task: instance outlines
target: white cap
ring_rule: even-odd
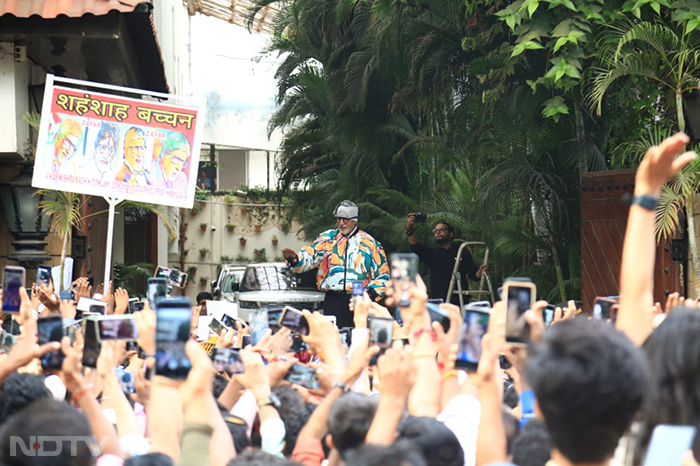
[[[67,391],[65,386],[59,376],[55,375],[51,375],[46,378],[44,382],[46,387],[51,393],[55,401],[64,401],[66,396]]]

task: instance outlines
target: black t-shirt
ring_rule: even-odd
[[[435,246],[427,246],[420,243],[411,246],[411,251],[418,255],[419,259],[428,266],[430,273],[430,298],[436,299],[440,298],[444,300],[447,295],[452,274],[459,247],[459,244],[453,243],[451,247],[447,249]],[[461,275],[462,289],[468,291],[468,279],[477,281],[476,273],[478,269],[468,249],[469,248],[465,248],[462,253],[461,262],[459,269]],[[458,295],[453,295],[449,301],[455,304],[459,304],[459,299]],[[464,296],[464,303],[469,302],[469,296]],[[457,285],[455,284],[454,290],[457,290]]]

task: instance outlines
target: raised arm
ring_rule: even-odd
[[[652,331],[653,280],[656,246],[654,235],[655,210],[633,204],[630,208],[623,249],[620,282],[620,308],[616,324],[636,345],[641,346]],[[688,135],[678,133],[664,140],[659,146],[653,146],[648,150],[637,171],[635,179],[635,200],[640,196],[650,196],[658,199],[665,182],[676,175],[682,168],[696,157],[695,152],[688,152],[678,156],[689,141]]]
[[[301,273],[306,272],[319,266],[322,261],[325,254],[325,242],[333,240],[333,230],[329,230],[320,234],[311,245],[304,245],[298,253],[288,248],[283,251],[283,255],[289,266],[291,271],[295,273]]]

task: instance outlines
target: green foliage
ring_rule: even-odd
[[[113,266],[113,279],[114,289],[121,288],[125,288],[131,297],[137,296],[135,285],[136,280],[143,281],[154,274],[154,265],[147,263],[140,263],[127,265],[125,264],[115,263]]]

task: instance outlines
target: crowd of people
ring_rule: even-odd
[[[75,281],[75,300],[60,300],[51,286],[37,286],[30,296],[22,287],[19,314],[4,314],[6,333],[20,325],[16,343],[0,356],[0,465],[86,465],[95,464],[154,465],[395,465],[640,466],[653,446],[652,436],[659,425],[700,427],[700,314],[695,303],[672,294],[663,308],[653,302],[655,249],[653,199],[658,199],[663,185],[696,156],[682,151],[690,139],[681,132],[649,150],[636,173],[635,198],[630,209],[621,267],[619,310],[614,324],[575,313],[572,305],[558,312],[548,327],[542,319],[547,302],[539,301],[524,314],[531,333],[527,347],[506,344],[506,309],[502,301],[493,304],[475,372],[455,367],[462,324],[461,310],[451,302],[440,306],[450,319],[449,330],[431,319],[427,307],[428,291],[419,276],[406,292],[406,305],[399,305],[390,282],[380,286],[374,274],[387,274],[385,259],[358,278],[373,284],[352,304],[350,339],[341,338],[341,330],[319,313],[302,310],[309,331],[301,337],[307,347],[293,349],[292,331],[283,327],[246,346],[250,326],[241,321],[205,342],[196,340],[197,321],[208,313],[200,298],[191,311],[192,337],[184,346],[190,369],[185,379],[167,378],[154,371],[158,349],[156,311],[147,305],[133,316],[139,333],[135,346],[116,340],[102,341],[96,368],[82,367],[85,339],[79,327],[60,342],[38,344],[37,320],[59,314],[68,325],[77,317],[76,300],[93,295],[86,278]],[[301,252],[284,251],[291,268],[299,270],[322,263],[323,250],[342,257],[327,241],[346,241],[356,235],[357,210],[351,204],[338,207],[338,234],[329,234]],[[392,343],[388,349],[371,344],[367,320],[395,318]],[[212,342],[217,348],[235,348],[240,356],[242,371],[215,370],[210,354]],[[107,315],[128,313],[129,295],[121,288],[112,293],[108,287],[100,298],[107,302]],[[312,369],[319,387],[310,389],[286,380],[299,366]],[[380,246],[367,234],[350,245],[363,255],[383,254]],[[58,349],[65,355],[60,367],[42,372],[39,358]],[[699,435],[682,457],[683,466],[695,466],[700,454]],[[133,375],[134,393],[126,393],[117,375],[121,367]],[[318,283],[336,286],[332,264],[326,264]],[[434,233],[439,246],[452,239],[450,229],[441,225]],[[682,464],[671,454],[663,464]],[[469,276],[486,271],[469,265]],[[345,301],[346,283],[338,283]],[[359,254],[353,264],[366,264]],[[412,231],[410,222],[407,234],[413,246]],[[90,437],[93,443],[74,440]]]

